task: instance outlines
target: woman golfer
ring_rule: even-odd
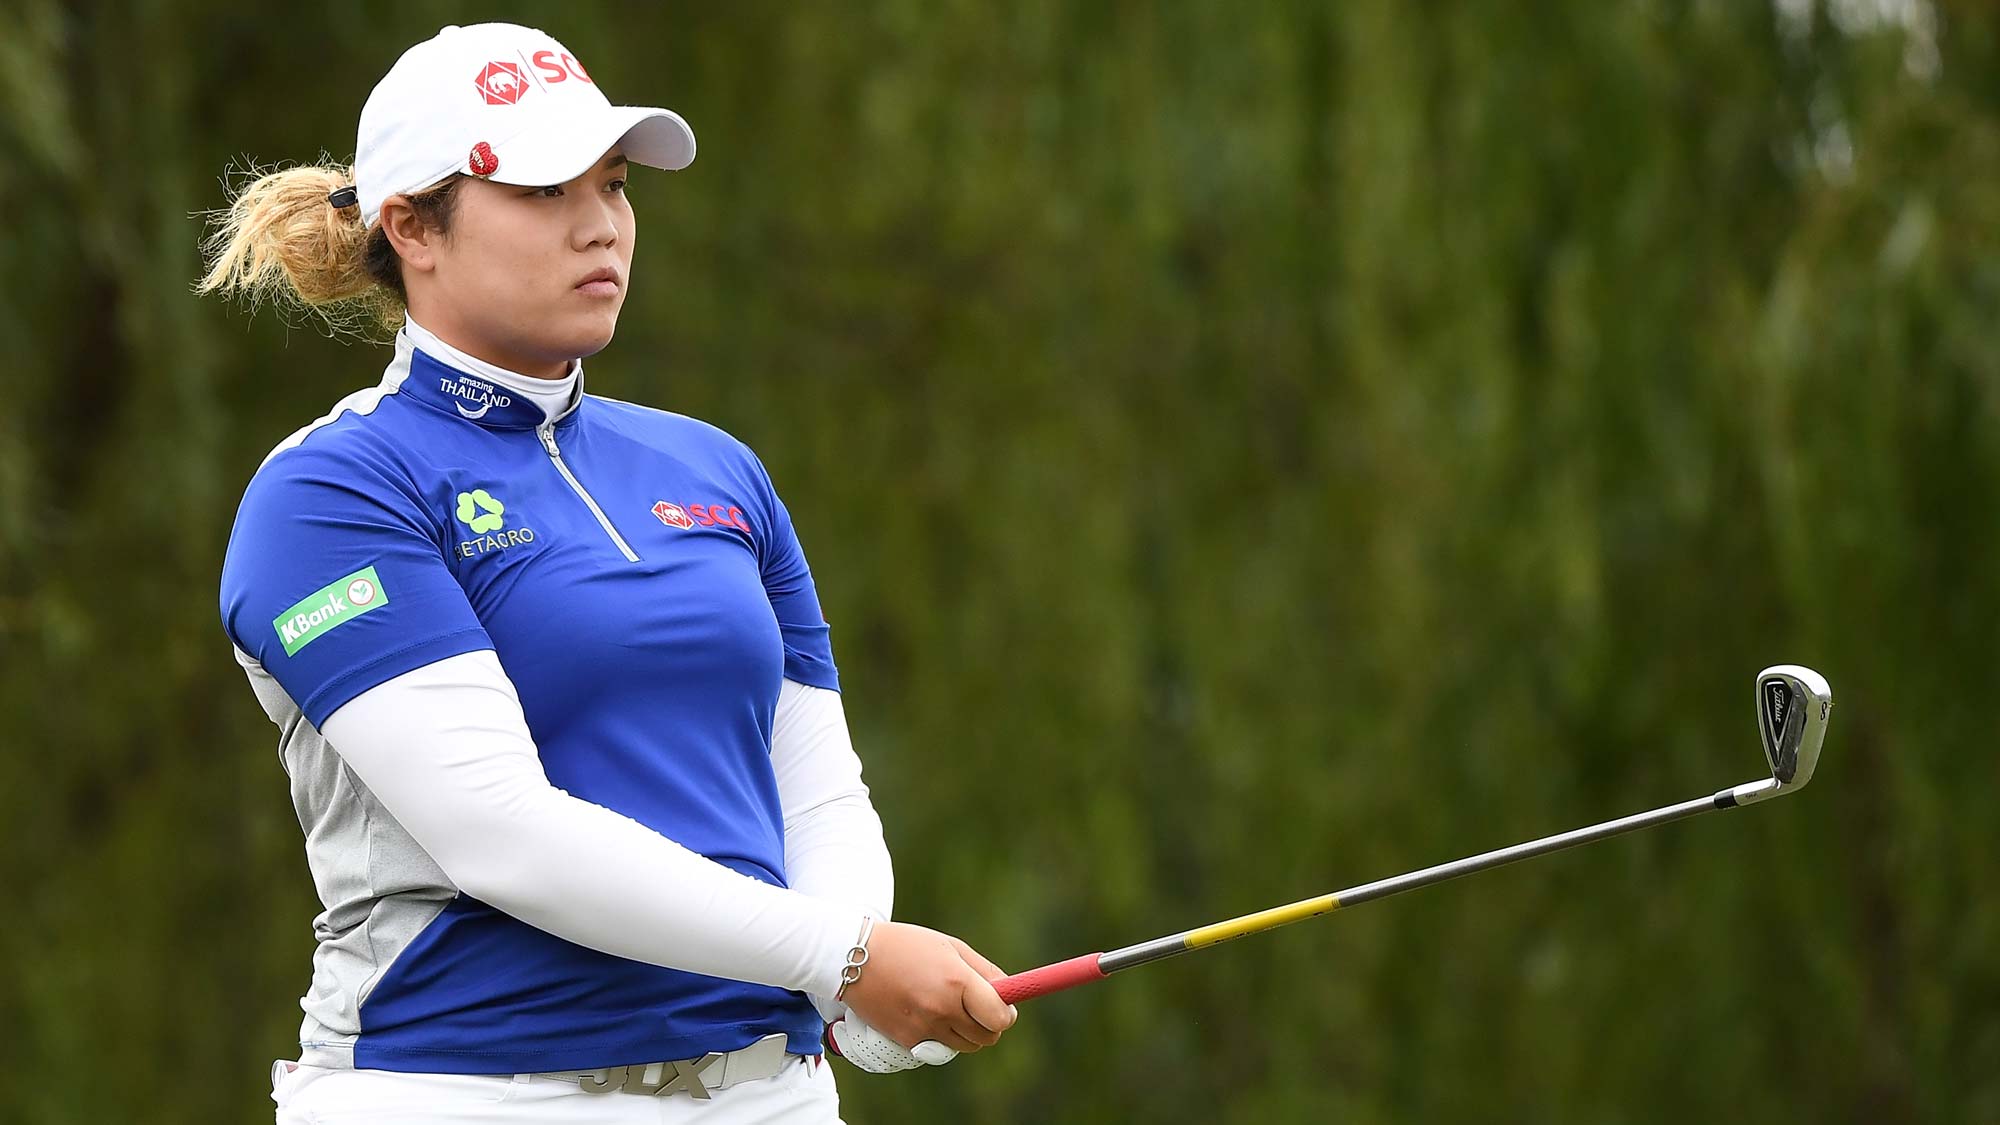
[[[202,290],[292,299],[335,316],[359,308],[406,314],[384,375],[278,445],[247,485],[223,566],[220,607],[238,659],[273,722],[322,904],[298,1060],[273,1067],[279,1121],[836,1122],[839,1110],[821,1034],[860,1066],[889,1071],[992,1044],[1015,1017],[987,982],[1001,971],[954,937],[890,921],[891,865],[845,726],[827,627],[791,520],[756,455],[728,434],[695,419],[584,393],[580,361],[609,345],[634,266],[635,218],[624,192],[628,163],[678,171],[695,157],[694,135],[672,111],[612,106],[574,55],[540,30],[492,24],[448,28],[402,55],[363,106],[354,168],[298,167],[250,183],[218,220]]]

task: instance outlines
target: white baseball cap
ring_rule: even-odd
[[[373,89],[360,116],[354,172],[356,199],[368,224],[377,223],[382,204],[390,195],[416,193],[459,173],[522,186],[558,185],[582,174],[616,144],[630,161],[670,171],[683,169],[695,158],[695,136],[682,117],[664,108],[613,106],[567,48],[541,30],[503,23],[443,27],[436,36],[407,50]]]

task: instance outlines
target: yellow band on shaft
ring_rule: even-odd
[[[1185,947],[1192,950],[1328,913],[1341,907],[1338,897],[1330,894],[1254,913],[1189,931],[1185,938]]]

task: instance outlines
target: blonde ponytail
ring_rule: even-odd
[[[387,250],[392,268],[395,258],[379,228],[371,231],[357,206],[335,207],[328,194],[353,183],[351,168],[325,162],[263,172],[252,167],[244,178],[255,177],[234,191],[228,207],[206,215],[211,231],[202,245],[208,270],[195,286],[197,293],[243,297],[252,307],[265,302],[310,312],[324,321],[330,333],[372,334],[377,327],[393,331],[400,323],[404,305],[399,276],[388,285],[368,260]],[[371,256],[371,238],[385,244]]]

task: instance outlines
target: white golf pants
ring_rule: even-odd
[[[472,1076],[329,1069],[296,1065],[273,1085],[277,1125],[506,1125],[547,1122],[598,1125],[840,1125],[837,1094],[829,1060],[792,1056],[776,1076],[716,1089],[706,1101],[683,1093],[663,1096],[624,1092],[588,1093],[572,1082],[532,1076]]]

